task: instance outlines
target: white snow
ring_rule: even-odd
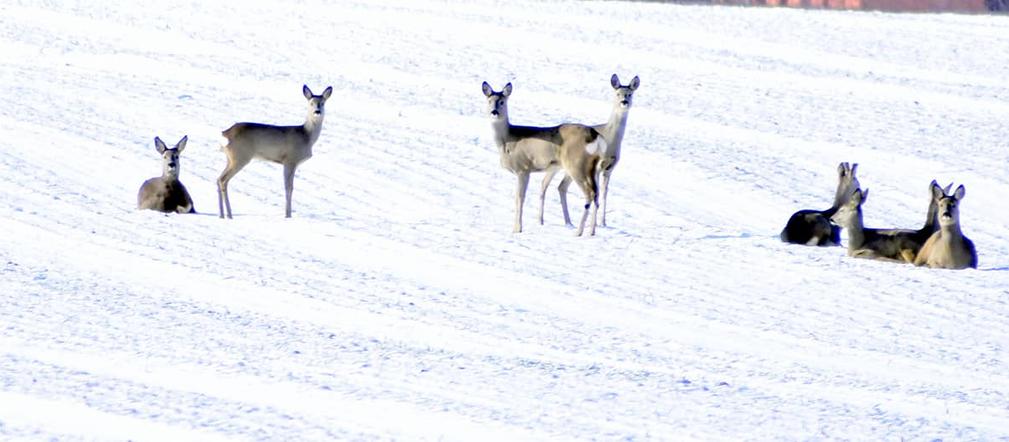
[[[0,392],[0,439],[282,440],[775,439],[1009,439],[1009,250],[1005,235],[1009,189],[1009,19],[1003,16],[875,13],[676,5],[644,2],[208,1],[79,2],[12,0],[0,4]],[[594,238],[578,238],[563,224],[556,189],[548,190],[546,225],[536,223],[537,174],[527,195],[524,233],[511,234],[515,178],[499,165],[479,84],[514,85],[509,111],[515,124],[602,123],[610,116],[610,75],[641,78],[610,193],[608,223]],[[785,246],[776,236],[794,210],[829,207],[841,161],[858,162],[861,185],[872,190],[865,212],[867,226],[917,228],[924,220],[930,180],[966,185],[961,227],[979,248],[979,270],[943,271],[847,258],[843,249]],[[255,161],[230,183],[234,220],[217,218],[216,181],[225,164],[219,132],[238,120],[298,125],[305,117],[301,85],[335,88],[314,157],[297,169],[292,219],[285,219],[281,166]],[[180,175],[201,214],[169,216],[135,209],[137,188],[162,169],[152,138],[172,144],[187,134]],[[573,214],[578,217],[583,197],[572,189]]]

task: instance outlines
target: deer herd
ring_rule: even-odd
[[[485,81],[482,85],[495,144],[499,154],[501,166],[516,176],[514,232],[521,232],[524,200],[531,172],[544,172],[539,198],[539,223],[543,225],[545,196],[556,173],[564,171],[558,189],[565,225],[572,226],[567,205],[567,193],[571,182],[575,183],[585,197],[584,210],[576,230],[577,237],[583,235],[588,221],[588,235],[595,235],[601,192],[602,208],[600,223],[605,227],[608,189],[611,174],[618,162],[633,95],[641,83],[637,75],[625,86],[614,73],[610,82],[615,93],[612,114],[606,123],[597,125],[570,123],[544,127],[514,125],[509,121],[508,100],[512,92],[511,82],[498,91]],[[948,269],[977,268],[977,255],[973,244],[961,231],[958,205],[965,195],[963,184],[950,194],[951,184],[943,188],[933,179],[929,189],[929,203],[924,224],[919,230],[864,228],[862,208],[867,199],[868,189],[862,190],[856,176],[857,164],[841,163],[838,167],[838,183],[833,205],[826,210],[799,210],[790,217],[779,237],[786,243],[819,246],[840,246],[842,228],[847,231],[848,256]],[[286,203],[285,216],[291,218],[294,178],[297,167],[312,156],[312,147],[319,138],[325,113],[325,104],[332,94],[332,86],[316,96],[307,85],[302,87],[308,110],[304,125],[286,126],[244,122],[237,123],[222,132],[221,148],[228,162],[217,181],[219,217],[233,218],[227,185],[233,177],[255,158],[283,164]],[[138,192],[138,208],[171,213],[196,213],[192,198],[179,179],[180,155],[188,142],[185,136],[171,149],[157,136],[154,145],[162,157],[163,175],[146,180]]]

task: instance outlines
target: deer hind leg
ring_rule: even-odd
[[[228,220],[232,218],[232,213],[230,205],[230,201],[228,195],[228,183],[235,175],[251,161],[251,159],[239,158],[235,158],[228,152],[228,163],[225,169],[220,176],[218,180],[218,186],[219,208],[220,218],[224,218],[226,212]]]
[[[561,184],[557,185],[557,192],[561,197],[561,211],[564,212],[564,225],[570,227],[574,227],[574,224],[571,223],[571,215],[568,214],[567,205],[567,191],[571,186],[571,178],[565,175],[563,180],[561,180]]]
[[[513,232],[518,233],[522,231],[522,214],[524,199],[530,177],[528,172],[517,172],[517,183],[515,199],[515,218],[513,226]]]
[[[542,226],[544,223],[544,214],[545,196],[550,183],[558,171],[558,168],[551,168],[546,170],[542,181],[541,191],[539,197],[539,222]]]
[[[565,225],[569,227],[574,227],[569,214],[567,202],[567,196],[569,187],[573,180],[569,176],[565,175],[558,187],[558,189]]]
[[[607,227],[606,220],[608,187],[609,183],[610,175],[612,171],[612,165],[608,168],[603,170],[600,176],[600,181],[599,185],[601,193],[601,216],[600,223],[603,227]]]
[[[293,164],[285,163],[284,166],[285,201],[285,218],[291,218],[292,210],[292,199],[295,173],[297,165]]]
[[[591,207],[592,216],[589,228],[589,236],[595,236],[596,220],[599,205],[598,202],[598,189],[593,174],[589,173],[579,178],[575,178],[584,194],[586,198],[585,209],[575,236],[581,236],[583,232]]]

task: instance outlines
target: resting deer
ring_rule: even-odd
[[[312,147],[319,137],[324,117],[324,106],[332,91],[332,87],[327,87],[322,95],[314,95],[307,85],[303,87],[303,93],[308,102],[308,113],[305,123],[299,126],[280,126],[245,122],[237,123],[221,133],[225,139],[221,146],[227,158],[227,165],[218,180],[219,211],[221,219],[225,217],[225,209],[228,219],[233,218],[228,193],[228,182],[255,157],[282,164],[284,168],[284,178],[286,202],[285,213],[286,218],[291,218],[291,204],[295,172],[297,167],[312,156]]]
[[[517,181],[515,208],[514,232],[522,232],[522,212],[525,194],[531,172],[539,172],[561,167],[581,189],[586,198],[585,209],[576,234],[581,237],[592,205],[592,218],[588,235],[594,235],[598,208],[596,173],[600,155],[606,148],[606,142],[597,130],[587,126],[576,124],[566,124],[550,127],[513,126],[509,121],[507,101],[513,89],[510,82],[499,92],[495,92],[487,82],[483,82],[482,89],[488,101],[488,112],[492,121],[493,136],[500,155],[501,165],[516,175]]]
[[[941,188],[934,179],[930,184],[929,194],[930,202],[927,210],[926,221],[919,230],[897,229],[879,230],[880,234],[901,237],[905,248],[901,252],[901,258],[908,263],[912,263],[921,248],[932,234],[938,230],[939,226],[937,213],[939,201],[944,192],[948,192],[953,183],[950,183],[945,189]]]
[[[628,85],[621,85],[617,74],[613,74],[611,78],[611,85],[615,91],[613,110],[607,123],[593,126],[603,137],[607,144],[606,151],[600,155],[600,163],[597,168],[601,194],[601,211],[600,224],[605,227],[606,221],[608,187],[611,174],[619,160],[622,142],[627,123],[628,114],[632,104],[633,94],[640,85],[640,80],[636,75]],[[565,176],[558,187],[565,225],[572,226],[567,205],[567,191],[571,181],[570,176]],[[547,171],[543,179],[540,195],[539,220],[540,224],[544,224],[544,205],[546,192],[552,179],[559,169],[555,168]]]
[[[785,227],[779,235],[783,242],[816,246],[833,246],[840,245],[840,228],[832,224],[830,219],[845,202],[847,202],[853,191],[859,189],[860,185],[856,176],[857,164],[850,165],[846,162],[841,162],[838,167],[838,184],[833,205],[829,209],[823,210],[816,210],[808,209],[795,212],[789,219]]]
[[[960,269],[977,267],[977,255],[973,242],[962,234],[959,222],[959,203],[965,195],[965,187],[961,184],[952,195],[941,189],[933,188],[933,196],[938,199],[938,210],[940,229],[932,234],[924,244],[914,260],[914,264],[918,266],[926,265],[931,268]]]
[[[173,148],[168,148],[159,137],[155,137],[155,146],[158,153],[162,155],[163,172],[162,176],[148,179],[141,186],[138,193],[138,209],[149,209],[169,213],[173,212],[180,213],[195,213],[193,202],[187,190],[179,179],[180,167],[180,162],[179,158],[186,145],[188,137],[184,136]]]
[[[868,191],[855,189],[849,200],[836,211],[831,220],[848,230],[848,255],[853,257],[874,259],[904,263],[909,262],[909,258],[914,256],[912,250],[916,250],[921,246],[915,244],[911,237],[912,230],[885,229],[865,228],[863,224],[863,215],[861,207],[867,199]]]

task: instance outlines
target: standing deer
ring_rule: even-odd
[[[180,167],[180,162],[179,158],[186,145],[188,137],[184,136],[173,148],[168,148],[159,137],[155,137],[155,145],[157,152],[162,155],[163,176],[150,178],[143,183],[138,192],[138,209],[146,209],[155,210],[167,213],[195,213],[193,202],[187,190],[179,179]]]
[[[960,269],[977,267],[977,255],[973,242],[962,234],[959,222],[959,203],[965,195],[965,187],[961,184],[952,195],[941,189],[933,188],[933,195],[939,200],[938,210],[940,229],[932,234],[922,247],[913,263],[918,266],[926,265],[931,268]]]
[[[823,210],[806,209],[795,212],[789,219],[785,227],[779,235],[782,241],[788,243],[816,246],[833,246],[840,245],[840,228],[832,224],[830,219],[839,208],[847,202],[853,191],[861,188],[856,176],[857,164],[850,165],[846,162],[841,162],[838,167],[838,183],[833,204],[829,209]]]
[[[324,106],[332,91],[332,87],[327,87],[322,95],[314,95],[306,84],[303,88],[303,95],[308,101],[308,113],[304,124],[297,126],[282,126],[245,122],[237,123],[221,133],[225,139],[222,143],[222,148],[227,158],[227,165],[218,180],[218,189],[220,217],[224,219],[226,210],[227,218],[232,219],[232,214],[228,192],[228,182],[253,159],[257,158],[283,164],[286,203],[285,210],[286,219],[291,217],[291,204],[295,172],[297,167],[312,156],[312,147],[319,137],[324,117]]]
[[[592,205],[592,218],[588,235],[594,235],[598,205],[596,174],[600,156],[606,149],[606,142],[599,132],[591,127],[577,124],[566,124],[550,127],[513,126],[509,121],[507,101],[513,89],[510,82],[499,92],[495,92],[487,82],[483,82],[482,89],[488,101],[488,113],[491,118],[494,140],[499,151],[501,165],[516,175],[517,181],[515,208],[514,232],[522,232],[522,212],[525,194],[531,172],[539,172],[561,167],[581,189],[586,198],[585,210],[575,235],[581,236]]]
[[[610,118],[607,123],[591,126],[602,135],[607,144],[606,151],[600,155],[600,163],[597,167],[601,193],[601,213],[600,224],[605,227],[606,221],[608,187],[611,174],[619,160],[622,142],[627,123],[628,114],[632,104],[633,94],[640,85],[640,80],[636,75],[628,85],[622,85],[616,73],[611,76],[611,85],[615,91],[614,103]],[[567,203],[567,191],[571,181],[570,176],[565,176],[558,187],[565,225],[571,226]],[[547,171],[543,179],[540,195],[539,220],[540,224],[544,224],[544,205],[546,192],[552,179],[559,169],[555,168]]]
[[[846,203],[841,206],[830,219],[848,230],[848,255],[854,257],[905,263],[909,262],[908,257],[914,257],[912,250],[916,250],[921,245],[916,245],[910,237],[912,230],[885,229],[865,228],[863,224],[863,215],[861,207],[867,199],[868,191],[856,189]]]

